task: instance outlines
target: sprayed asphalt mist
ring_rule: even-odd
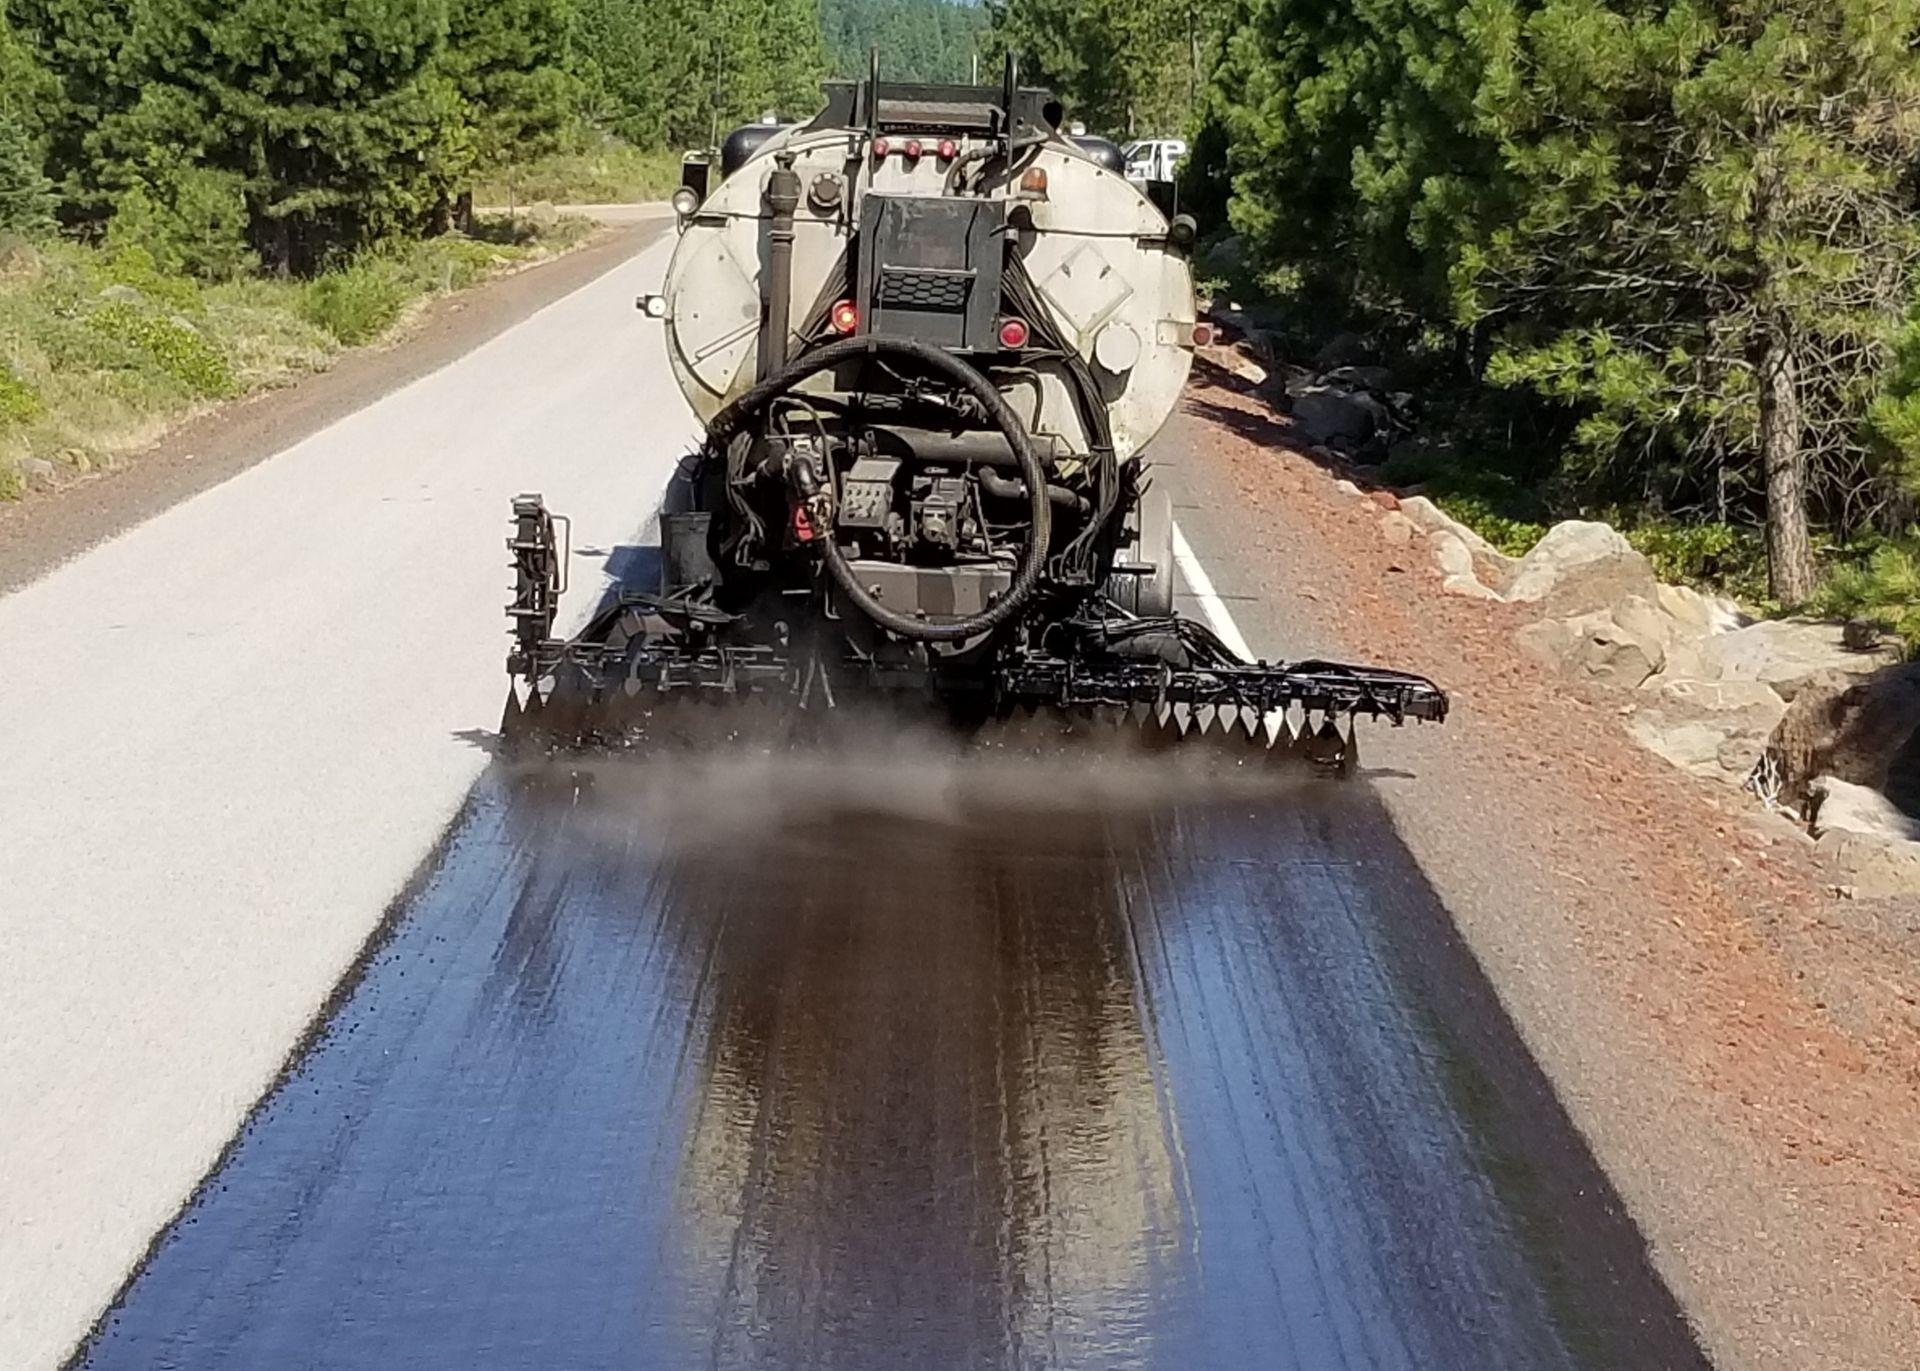
[[[1494,1057],[1458,1031],[1436,1048],[1434,1017],[1461,1007],[1418,986],[1423,967],[1473,999],[1428,935],[1445,917],[1408,872],[1368,787],[1130,757],[955,756],[900,737],[832,756],[497,765],[314,1045],[271,1095],[80,1353],[87,1368],[446,1367],[1264,1367],[1343,1371],[1704,1365],[1574,1136],[1525,1146],[1570,1154],[1521,1198],[1548,1218],[1515,1217],[1512,1179],[1486,1165],[1499,1113],[1461,1109],[1461,1052]]]

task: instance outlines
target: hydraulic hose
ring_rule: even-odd
[[[988,467],[981,467],[975,473],[984,490],[997,498],[1012,499],[1027,498],[1027,488],[1024,482],[1003,477]],[[1050,502],[1063,508],[1084,513],[1089,507],[1087,501],[1076,493],[1062,486],[1050,485],[1047,490]]]
[[[1007,623],[1033,597],[1046,567],[1051,532],[1051,513],[1046,474],[1020,418],[987,378],[942,348],[912,339],[865,336],[837,340],[811,349],[756,384],[720,410],[709,424],[710,439],[722,444],[766,409],[774,400],[808,378],[841,363],[876,356],[890,356],[919,363],[972,395],[1006,438],[1024,483],[1030,516],[1028,537],[1007,592],[980,613],[949,621],[933,622],[896,611],[880,603],[858,580],[830,528],[820,531],[828,573],[845,598],[880,627],[912,641],[952,643],[970,641]]]

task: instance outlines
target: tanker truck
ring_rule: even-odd
[[[890,698],[929,707],[962,727],[1039,712],[1066,733],[1126,727],[1166,741],[1205,736],[1350,772],[1358,718],[1444,720],[1448,698],[1428,679],[1401,672],[1321,661],[1248,662],[1174,604],[1174,524],[1167,492],[1154,483],[1146,449],[1174,409],[1210,327],[1197,317],[1190,258],[1197,228],[1188,216],[1165,217],[1129,179],[1113,144],[1063,131],[1063,107],[1049,92],[1021,85],[1011,57],[997,86],[883,83],[876,60],[867,80],[826,84],[824,108],[807,123],[742,127],[675,194],[678,239],[661,291],[638,302],[664,330],[667,361],[705,436],[680,465],[661,503],[657,583],[612,588],[577,634],[555,637],[568,526],[533,494],[514,501],[511,677],[505,732],[555,743],[646,741],[686,706],[725,733],[740,706],[818,717]]]

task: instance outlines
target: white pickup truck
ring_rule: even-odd
[[[1123,150],[1127,179],[1139,183],[1171,181],[1175,179],[1175,167],[1188,153],[1188,143],[1177,139],[1144,139],[1129,143]]]

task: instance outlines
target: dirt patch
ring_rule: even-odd
[[[1670,1075],[1657,1087],[1697,1104],[1746,1143],[1703,1192],[1755,1194],[1755,1204],[1786,1204],[1806,1231],[1770,1233],[1801,1285],[1788,1291],[1772,1276],[1721,1268],[1760,1221],[1701,1203],[1691,1221],[1714,1258],[1667,1249],[1689,1302],[1731,1289],[1780,1301],[1715,1350],[1745,1341],[1730,1365],[1909,1367],[1920,1302],[1920,942],[1899,918],[1876,917],[1829,894],[1808,844],[1737,796],[1679,772],[1631,742],[1615,709],[1570,697],[1562,683],[1522,656],[1512,641],[1525,609],[1447,597],[1422,550],[1392,545],[1381,527],[1382,503],[1339,490],[1322,459],[1293,449],[1288,425],[1245,390],[1203,385],[1188,399],[1186,425],[1205,428],[1206,482],[1247,508],[1260,545],[1252,553],[1277,597],[1306,578],[1341,589],[1313,606],[1328,632],[1370,659],[1429,674],[1454,691],[1458,713],[1426,751],[1461,813],[1428,824],[1478,856],[1492,900],[1552,910],[1511,954],[1522,981],[1527,960],[1558,959],[1544,986],[1577,965],[1585,988],[1657,1056],[1623,1070]],[[1655,1188],[1693,1186],[1684,1169],[1658,1174],[1677,1117],[1620,1120]],[[1788,1352],[1809,1330],[1795,1301],[1815,1301],[1845,1339],[1807,1356]],[[1616,1045],[1594,1041],[1563,1046],[1563,1058],[1599,1055]],[[1715,1317],[1734,1328],[1740,1313],[1724,1308]]]
[[[387,345],[343,354],[330,369],[219,408],[176,427],[154,444],[95,476],[55,490],[33,491],[18,501],[0,504],[0,595],[39,577],[59,564],[176,503],[220,483],[380,398],[454,361],[531,314],[608,271],[652,241],[671,221],[657,219],[603,230],[575,251],[432,302],[402,337]]]

